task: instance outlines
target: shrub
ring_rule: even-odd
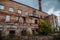
[[[32,35],[32,31],[31,28],[27,28],[26,31],[26,35],[29,35],[27,36]]]
[[[50,22],[46,20],[44,21],[45,20],[40,20],[39,26],[38,24],[39,29],[38,33],[41,34],[47,35],[48,34],[52,33],[53,29],[52,31],[51,24],[49,23]]]

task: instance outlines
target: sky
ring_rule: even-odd
[[[59,16],[60,10],[60,0],[42,0],[42,9],[43,11],[48,13],[49,14],[55,14],[58,18],[58,25],[60,25],[60,17],[59,19],[60,14]]]
[[[55,14],[58,18],[58,25],[60,25],[59,15],[60,11],[60,0],[42,0],[41,5],[42,3],[41,7],[42,5],[42,11],[43,11],[49,14]],[[39,7],[38,0],[14,0],[21,3],[22,3],[26,5],[28,5],[34,8],[39,9]]]
[[[19,2],[23,4],[28,5],[34,8],[38,9],[39,5],[38,7],[38,0],[13,0]]]
[[[58,15],[59,12],[60,14],[60,0],[42,0],[42,10],[45,12],[50,13],[48,14],[54,13],[52,14]]]

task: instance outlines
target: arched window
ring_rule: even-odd
[[[0,9],[3,10],[4,10],[4,6],[0,4]]]
[[[14,8],[12,7],[10,7],[9,10],[10,12],[14,12]]]
[[[22,12],[22,10],[19,9],[18,12],[20,15]]]

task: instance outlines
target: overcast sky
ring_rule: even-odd
[[[13,0],[21,3],[32,7],[38,9],[39,5],[38,7],[38,0]]]
[[[53,13],[58,15],[57,12],[60,13],[60,0],[42,0],[42,7],[43,11],[44,11],[50,14]]]
[[[58,18],[59,19],[60,8],[60,0],[42,0],[41,4],[42,2],[42,10],[47,13],[49,14],[53,14],[52,13],[58,16]],[[38,0],[14,0],[24,4],[28,5],[37,9],[38,9],[39,5],[38,7]],[[60,25],[60,20],[59,21],[58,19],[59,23],[58,21],[59,25]]]
[[[48,13],[51,14],[52,13],[58,16],[58,25],[60,25],[59,15],[60,11],[60,0],[42,0],[42,9],[43,11]]]

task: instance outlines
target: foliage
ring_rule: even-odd
[[[45,20],[40,20],[39,26],[38,24],[39,29],[38,33],[41,34],[42,34],[46,35],[52,33],[50,32],[54,32],[53,31],[51,27],[51,23],[50,25],[49,21]]]
[[[27,36],[32,35],[32,31],[31,28],[27,28],[26,31],[26,35],[29,35]]]

